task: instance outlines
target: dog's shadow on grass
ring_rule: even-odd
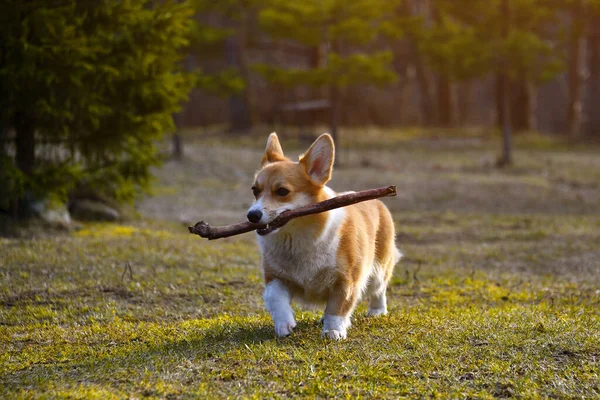
[[[204,333],[201,338],[193,340],[199,348],[219,346],[220,347],[224,344],[228,344],[233,347],[237,345],[241,346],[265,342],[273,342],[278,345],[288,345],[294,343],[293,338],[296,337],[320,333],[320,325],[318,320],[302,320],[298,321],[293,333],[289,337],[281,338],[277,337],[272,323],[251,324],[243,326],[238,323],[232,324],[228,324],[208,329]]]

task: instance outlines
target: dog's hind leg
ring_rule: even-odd
[[[382,292],[381,292],[376,295],[372,295],[370,300],[369,307],[367,314],[367,316],[374,316],[383,315],[387,314],[386,293],[385,287]]]
[[[367,294],[369,297],[369,307],[367,315],[372,316],[383,315],[387,314],[387,310],[386,291],[388,283],[391,277],[391,273],[387,272],[392,269],[388,267],[383,267],[376,265],[374,268],[367,287]]]
[[[387,257],[384,260],[382,264],[375,262],[367,288],[366,296],[369,296],[369,309],[367,315],[372,316],[383,315],[387,314],[386,290],[393,273],[394,266],[399,262],[402,257],[402,253],[396,248],[392,241],[390,245],[392,253]]]

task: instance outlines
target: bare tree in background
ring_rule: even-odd
[[[569,41],[568,66],[568,81],[569,87],[567,113],[567,124],[568,134],[572,137],[579,135],[581,131],[582,119],[582,88],[583,90],[582,72],[584,49],[584,35],[583,37],[584,26],[581,22],[583,19],[583,3],[579,0],[572,3],[570,8],[571,20],[571,31]]]
[[[416,38],[410,31],[407,33],[411,58],[413,61],[415,69],[415,74],[419,88],[420,102],[421,123],[425,126],[432,126],[435,116],[431,91],[431,86],[430,81],[423,58],[419,51]],[[412,17],[421,14],[426,18],[427,13],[420,10],[427,8],[429,4],[429,1],[414,0],[402,2],[402,13]]]
[[[466,126],[468,123],[470,111],[471,87],[471,82],[467,81],[460,84],[457,89],[457,124],[460,126]]]
[[[535,106],[536,108],[535,95],[536,89],[530,78],[524,73],[522,73],[520,78],[514,80],[509,83],[511,103],[511,108],[510,110],[512,126],[516,131],[526,131],[536,129]]]
[[[455,104],[454,94],[451,81],[448,75],[443,71],[438,73],[436,84],[438,124],[443,127],[449,127],[453,125],[454,106]],[[432,7],[432,13],[434,22],[437,24],[441,24],[441,14],[434,4]]]
[[[497,101],[502,102],[502,118],[503,144],[501,157],[498,161],[498,166],[504,166],[512,164],[512,145],[511,140],[512,132],[510,113],[509,79],[508,74],[508,57],[505,53],[500,63],[500,68],[498,76],[498,89],[501,89],[497,96]],[[502,0],[501,4],[502,28],[502,36],[505,40],[508,37],[510,21],[510,9],[508,0]]]
[[[229,100],[230,118],[230,128],[232,132],[244,132],[251,128],[252,122],[247,88],[239,93],[231,95]],[[225,48],[226,58],[228,65],[239,70],[245,82],[248,82],[248,71],[245,54],[245,44],[242,38],[238,35],[227,39],[225,42]]]
[[[181,113],[173,114],[173,119],[175,130],[172,134],[172,157],[176,160],[181,160],[183,157],[183,142],[181,134],[182,120],[183,116]]]
[[[224,41],[225,59],[229,67],[237,70],[240,76],[245,83],[243,89],[230,95],[229,99],[230,121],[230,132],[247,132],[252,126],[252,103],[250,74],[248,41],[251,33],[249,24],[250,12],[248,8],[251,5],[241,2],[234,7],[236,18],[233,18],[233,29],[235,33],[229,37]]]
[[[588,40],[588,68],[589,72],[588,85],[588,95],[587,99],[588,103],[587,110],[587,131],[589,135],[594,135],[600,138],[600,112],[597,112],[600,102],[600,12],[596,11],[591,20],[590,29],[590,34]]]

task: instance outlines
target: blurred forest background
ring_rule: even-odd
[[[26,213],[37,200],[64,202],[78,196],[99,196],[121,201],[132,200],[150,181],[149,169],[161,159],[154,145],[165,134],[171,134],[175,157],[182,156],[181,130],[202,126],[217,126],[220,133],[239,136],[258,128],[265,132],[288,127],[325,127],[343,145],[340,127],[375,126],[383,127],[476,128],[503,132],[504,143],[498,165],[511,163],[511,137],[519,132],[538,131],[581,141],[600,139],[600,113],[595,112],[600,101],[600,0],[311,0],[292,2],[286,0],[90,1],[58,0],[2,0],[0,8],[0,210],[11,213]]]
[[[202,90],[196,91],[183,113],[182,124],[189,125],[229,122],[232,129],[246,129],[253,123],[272,123],[284,119],[306,123],[329,122],[332,113],[317,113],[322,108],[336,109],[340,123],[347,125],[372,124],[386,126],[433,126],[452,127],[501,125],[504,113],[503,91],[508,90],[512,127],[518,131],[535,130],[572,135],[599,134],[600,118],[592,110],[600,95],[599,26],[598,2],[581,0],[491,0],[410,0],[388,1],[364,0],[351,2],[335,1],[284,1],[206,2],[200,18],[206,41],[214,44],[212,58],[205,53],[190,55],[187,61],[190,69],[201,68],[209,74],[230,69],[238,71],[245,85],[238,95],[219,100]],[[311,109],[316,112],[311,117],[294,115]],[[506,90],[503,86],[504,74],[509,81]]]
[[[539,398],[600,398],[600,111],[600,0],[0,0],[0,399],[63,398]],[[369,321],[365,302],[359,304],[347,342],[323,344],[318,321],[323,312],[295,307],[298,326],[289,339],[277,340],[261,297],[264,283],[254,234],[207,242],[185,229],[202,219],[219,226],[244,220],[252,199],[251,184],[271,131],[278,131],[285,154],[294,160],[324,130],[336,137],[336,165],[330,187],[341,192],[397,184],[398,196],[383,200],[395,219],[397,244],[404,254],[388,287],[390,315]]]

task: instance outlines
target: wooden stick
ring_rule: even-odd
[[[282,226],[292,219],[308,215],[320,213],[334,209],[351,205],[360,202],[386,197],[396,196],[396,186],[388,186],[379,188],[343,194],[327,200],[300,208],[283,212],[269,224],[260,224],[252,223],[248,221],[226,226],[217,226],[211,227],[208,223],[201,221],[192,226],[188,227],[190,233],[212,240],[236,235],[256,230],[258,234],[265,235]]]

